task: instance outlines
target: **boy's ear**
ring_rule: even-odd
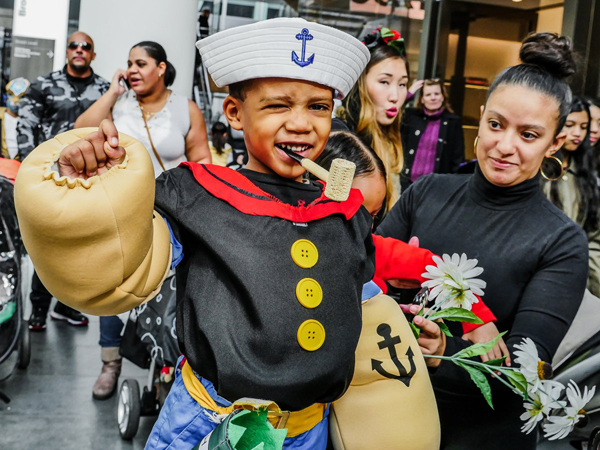
[[[227,96],[223,104],[223,108],[224,114],[229,124],[233,129],[238,130],[243,130],[241,119],[242,114],[241,111],[242,102],[238,99],[231,96]]]

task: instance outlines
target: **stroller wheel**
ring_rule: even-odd
[[[588,442],[588,445],[587,449],[590,450],[600,450],[600,427],[596,427],[592,432]]]
[[[140,391],[137,380],[127,379],[122,383],[118,399],[118,407],[117,411],[119,431],[122,439],[131,439],[136,435],[139,425],[141,408]]]
[[[18,360],[17,367],[20,369],[25,369],[29,366],[30,362],[31,355],[30,332],[28,325],[28,321],[24,320],[21,325],[20,338],[18,349]]]

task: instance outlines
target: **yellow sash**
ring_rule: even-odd
[[[247,409],[251,410],[268,409],[268,419],[276,429],[281,429],[285,428],[288,430],[287,437],[295,437],[308,431],[322,421],[328,404],[316,403],[300,411],[282,411],[275,402],[252,399],[241,399],[237,401],[230,407],[220,407],[208,393],[189,365],[187,360],[182,369],[182,376],[185,387],[191,396],[204,408],[219,413],[217,414],[227,415],[237,409]]]

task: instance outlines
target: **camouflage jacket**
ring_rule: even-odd
[[[17,137],[20,159],[23,160],[36,146],[62,132],[72,129],[77,118],[109,89],[110,83],[92,72],[92,77],[81,94],[67,78],[66,66],[62,70],[53,72],[47,75],[38,77],[31,85],[27,93],[23,98],[19,110],[19,119],[17,127]]]

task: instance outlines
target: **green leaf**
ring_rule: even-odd
[[[416,339],[418,340],[420,336],[420,329],[412,322],[409,323],[409,324],[412,331]]]
[[[471,380],[475,383],[482,393],[485,399],[491,408],[494,409],[492,401],[492,395],[490,386],[488,381],[485,375],[478,369],[472,366],[457,361],[453,361],[458,365],[464,369],[470,374]]]
[[[508,355],[504,355],[503,357],[495,359],[489,360],[482,363],[489,366],[500,367],[505,360],[507,356]]]
[[[441,322],[433,322],[436,323],[444,334],[449,337],[453,337],[448,327],[445,323]]]
[[[452,307],[452,308],[443,309],[433,314],[429,318],[428,316],[429,320],[442,319],[449,321],[455,321],[462,322],[479,324],[483,324],[484,322],[472,312],[467,310],[463,308]]]
[[[394,36],[394,35],[390,28],[386,27],[382,27],[380,31],[381,35],[383,38],[388,37]]]
[[[425,312],[425,307],[423,306],[422,305],[418,313],[417,312],[417,316],[424,316]]]
[[[489,352],[506,332],[506,330],[495,337],[495,338],[490,341],[486,343],[475,344],[460,351],[452,357],[468,358],[476,356],[480,356]]]
[[[507,369],[504,370],[500,369],[501,372],[515,388],[525,395],[525,399],[527,399],[527,389],[528,385],[525,376],[521,372],[517,370]]]

